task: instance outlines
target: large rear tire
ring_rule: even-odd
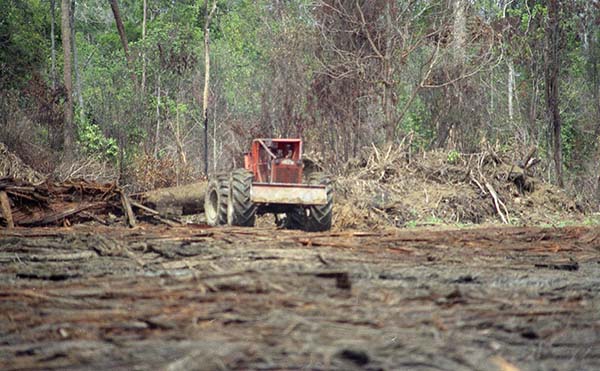
[[[212,226],[225,225],[227,222],[227,208],[229,193],[229,177],[225,174],[218,174],[211,178],[208,183],[204,201],[204,207],[207,224]]]
[[[219,206],[218,210],[219,220],[220,225],[227,225],[227,212],[228,202],[230,190],[230,181],[228,173],[221,173],[216,175],[219,182]]]
[[[310,175],[307,182],[312,185],[326,185],[327,201],[326,205],[312,205],[305,209],[306,220],[304,222],[304,230],[314,232],[326,231],[331,229],[332,223],[333,197],[333,191],[330,178],[324,174],[319,172],[315,172]]]
[[[218,188],[219,190],[218,180],[215,178],[210,178],[208,182],[206,191],[204,199],[204,211],[206,219],[207,224],[213,226],[219,225],[218,211],[219,199],[219,195]]]
[[[245,169],[237,169],[231,172],[229,194],[227,208],[227,224],[234,226],[243,226],[250,227],[254,226],[256,217],[256,206],[251,200],[251,195],[250,195],[253,179],[253,174],[249,171]]]
[[[284,225],[285,229],[300,230],[305,229],[306,222],[307,218],[305,209],[300,206],[294,208],[290,211],[286,212],[286,215]]]

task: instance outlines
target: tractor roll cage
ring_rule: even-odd
[[[277,139],[266,138],[253,139],[253,141],[250,152],[246,154],[244,160],[246,169],[251,170],[255,177],[254,182],[275,183],[287,183],[300,184],[302,181],[302,141],[298,139],[277,138]],[[282,152],[285,152],[286,159],[283,158]],[[292,150],[290,152],[286,148]]]
[[[269,155],[270,156],[274,159],[276,158],[276,156],[275,154],[271,152],[270,148],[266,145],[263,139],[257,139],[257,142],[261,144],[261,145],[266,151]]]

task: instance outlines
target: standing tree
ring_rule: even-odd
[[[209,11],[209,0],[205,0],[204,5],[205,13],[204,36],[204,52],[205,68],[204,79],[203,102],[202,108],[204,128],[204,170],[205,174],[208,174],[208,101],[209,93],[210,71],[210,22],[218,4],[214,0]]]
[[[75,0],[72,0],[71,4],[70,21],[71,33],[72,41],[73,63],[73,68],[75,80],[75,91],[78,101],[78,113],[83,115],[84,111],[84,103],[82,93],[81,73],[79,68],[77,44],[75,32],[75,9],[76,4]]]
[[[547,112],[550,125],[551,139],[552,137],[553,157],[557,184],[562,187],[563,185],[562,162],[561,121],[559,106],[559,85],[561,34],[559,7],[558,0],[550,0],[548,3],[548,21],[546,33],[546,66],[545,70],[546,90]]]
[[[110,0],[111,7],[115,20],[116,25],[124,51],[128,66],[131,72],[131,78],[135,85],[136,82],[136,76],[133,70],[133,57],[129,51],[127,35],[126,35],[118,4],[117,0]]]
[[[55,34],[55,22],[56,24],[55,15],[55,0],[50,0],[51,23],[51,67],[52,89],[55,90],[57,84],[56,70],[56,57]]]
[[[146,79],[146,65],[147,63],[146,58],[146,54],[145,50],[146,48],[145,44],[146,38],[147,11],[147,0],[143,0],[143,9],[142,32],[142,45],[143,43],[142,52],[142,73],[141,90],[143,95],[145,91]]]
[[[320,115],[319,119],[327,123],[331,146],[345,159],[356,156],[363,134],[361,125],[365,122],[372,122],[371,136],[374,141],[394,141],[399,120],[397,105],[398,77],[403,59],[410,55],[410,46],[406,45],[405,29],[409,28],[410,18],[407,13],[412,10],[413,2],[401,7],[395,2],[384,0],[371,1],[335,0],[322,0],[317,2],[314,11],[314,21],[319,31],[318,46],[315,54],[321,67],[312,82],[313,108]]]
[[[63,71],[65,91],[66,96],[64,108],[64,124],[63,128],[64,148],[65,157],[67,160],[73,158],[74,129],[73,120],[72,76],[71,55],[71,41],[70,18],[70,11],[71,5],[70,0],[62,0],[61,7],[61,24],[62,44],[64,55],[64,67]]]

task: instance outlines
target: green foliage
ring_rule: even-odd
[[[4,88],[21,86],[30,78],[32,73],[40,70],[48,59],[50,42],[49,37],[50,31],[50,15],[48,2],[40,0],[19,1],[9,0],[0,0],[0,71],[0,87]],[[57,19],[60,20],[60,9],[57,9]],[[56,33],[60,33],[60,28],[56,27]]]
[[[507,17],[516,17],[519,21],[519,27],[522,32],[526,32],[530,30],[532,23],[539,19],[546,19],[548,11],[546,5],[539,2],[535,2],[533,6],[523,3],[516,3],[511,7],[507,9]],[[498,16],[502,16],[500,8],[499,10]]]
[[[118,153],[118,147],[115,139],[106,137],[98,125],[91,123],[88,118],[78,112],[76,113],[75,119],[77,127],[77,142],[79,147],[85,155],[101,160],[108,160],[116,162]]]
[[[583,217],[578,217],[570,216],[567,214],[563,216],[553,215],[548,217],[547,223],[543,223],[539,226],[545,227],[560,228],[564,227],[577,226],[589,226],[591,227],[600,225],[600,213],[595,212],[587,214]]]
[[[403,225],[407,228],[415,228],[419,225],[418,224],[417,220],[412,220],[408,221]]]
[[[450,164],[454,165],[457,164],[461,157],[460,153],[459,152],[455,150],[452,150],[448,152],[446,161]]]
[[[264,81],[266,72],[265,67],[268,61],[266,57],[268,53],[260,33],[262,25],[261,13],[265,10],[265,3],[261,1],[240,0],[236,1],[230,12],[220,17],[222,36],[214,45],[215,56],[220,66],[225,97],[227,101],[234,109],[246,114],[257,114],[260,110],[261,95],[260,88]]]
[[[427,123],[430,119],[430,114],[422,100],[417,96],[412,103],[409,110],[407,111],[400,124],[400,128],[401,132],[411,135],[413,135],[412,144],[415,150],[425,150],[430,142],[431,142],[433,135],[431,128],[427,126]]]
[[[574,152],[575,148],[575,142],[579,136],[576,129],[576,122],[574,121],[575,117],[572,115],[565,115],[561,126],[561,139],[563,154],[563,162],[567,164],[571,162]]]
[[[596,226],[600,225],[600,213],[595,213],[589,216],[584,219],[583,224],[587,226]]]

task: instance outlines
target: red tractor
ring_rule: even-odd
[[[302,144],[301,139],[254,139],[250,151],[244,155],[244,168],[234,170],[229,174],[218,174],[209,180],[205,197],[205,213],[208,225],[254,226],[256,215],[271,213],[275,214],[277,222],[287,228],[311,231],[323,231],[331,229],[333,199],[330,179],[322,173],[318,172],[303,175]]]

